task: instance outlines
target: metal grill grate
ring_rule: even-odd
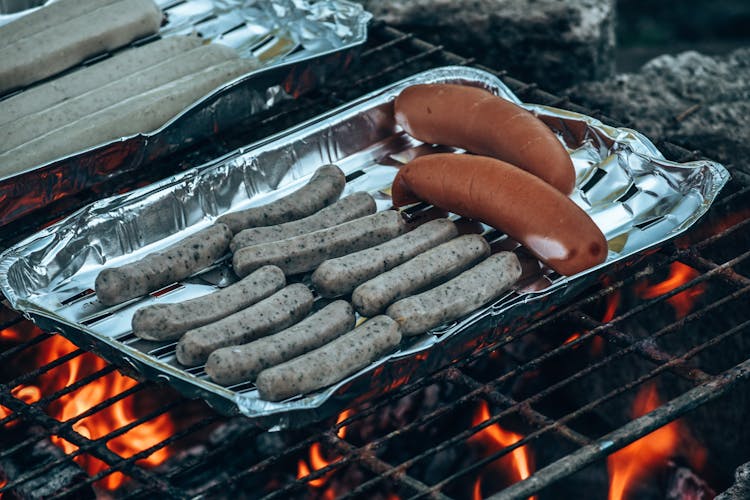
[[[63,423],[44,412],[48,404],[115,371],[111,364],[31,404],[14,396],[12,390],[85,353],[80,349],[0,383],[0,404],[12,412],[0,421],[0,429],[15,422],[42,426],[44,433],[32,433],[0,451],[0,463],[55,434],[78,447],[76,451],[9,478],[0,492],[17,489],[79,455],[88,454],[108,464],[104,471],[59,490],[54,498],[89,495],[92,484],[118,471],[132,480],[116,493],[124,498],[150,498],[155,492],[173,498],[228,496],[279,498],[321,494],[309,481],[347,474],[357,479],[342,492],[342,498],[370,498],[394,493],[401,498],[452,498],[466,495],[465,485],[487,465],[523,446],[556,441],[557,453],[543,458],[538,473],[497,493],[496,498],[526,498],[567,477],[662,426],[736,388],[750,373],[750,352],[738,353],[739,361],[719,369],[703,367],[696,357],[750,331],[750,312],[741,311],[750,291],[750,251],[736,241],[746,232],[750,220],[735,220],[713,235],[711,227],[750,202],[750,176],[735,168],[732,182],[700,227],[690,232],[691,244],[673,243],[648,256],[633,269],[619,270],[610,283],[597,287],[572,304],[557,311],[434,374],[360,406],[342,422],[321,424],[299,431],[270,434],[241,419],[226,419],[151,382],[142,382]],[[3,240],[10,242],[93,199],[156,180],[311,117],[379,87],[431,67],[449,64],[467,65],[472,62],[381,23],[374,23],[359,63],[339,79],[298,100],[289,102],[252,127],[238,127],[237,135],[222,137],[140,175],[138,179],[118,179],[103,188],[62,202],[3,231]],[[595,417],[605,406],[655,379],[674,376],[689,387],[649,414],[620,424],[601,424]],[[97,439],[88,438],[74,428],[76,423],[120,401],[150,391],[165,395],[166,404],[145,412],[128,425]],[[603,301],[665,272],[676,261],[696,270],[694,278],[664,294],[636,302],[605,322],[595,319]],[[479,433],[498,423],[523,430],[523,439],[465,463],[435,478],[424,470],[445,454],[465,449]],[[164,414],[193,416],[165,440],[125,459],[106,445],[133,428]],[[625,383],[606,389],[573,408],[556,408],[548,402],[561,392],[599,377],[622,361],[637,358],[648,366]],[[567,359],[599,337],[606,343],[606,353],[583,361],[563,377],[514,398],[510,387],[530,374]],[[634,335],[627,326],[642,316],[655,315],[676,295],[705,286],[711,286],[713,297],[676,321],[658,321]],[[522,100],[572,109],[620,126],[614,121],[495,71]],[[703,320],[724,314],[730,309],[740,312],[721,329],[688,341],[664,342]],[[136,463],[162,447],[190,449],[184,442],[199,442],[198,451],[174,458],[155,470]],[[426,400],[437,386],[442,403],[413,410],[414,415],[377,426],[371,423],[411,402]],[[317,442],[331,456],[329,464],[297,479],[296,465]],[[525,346],[563,324],[565,332],[581,332],[576,339],[527,353]],[[47,334],[40,333],[0,352],[0,364],[11,363],[48,339]],[[671,160],[684,161],[700,158],[700,153],[663,142],[656,144]],[[481,400],[489,404],[491,416],[475,426],[465,417]],[[0,330],[27,325],[26,321],[7,309],[0,312]],[[342,428],[371,430],[342,438]],[[223,439],[214,434],[218,429],[229,429]]]

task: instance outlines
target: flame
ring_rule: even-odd
[[[100,403],[136,385],[136,381],[117,372],[112,372],[50,402],[46,412],[61,422],[74,418]],[[52,394],[107,366],[104,360],[90,353],[85,353],[42,374],[36,381],[36,385],[20,385],[12,389],[13,395],[29,404],[36,402],[45,395]],[[73,424],[73,430],[90,439],[98,439],[138,419],[138,399],[135,393]],[[174,432],[174,424],[168,414],[164,414],[137,426],[122,435],[107,441],[107,447],[124,458],[128,458],[164,440]],[[55,335],[37,345],[36,366],[45,365],[75,350],[75,346],[59,335]],[[107,464],[87,454],[80,454],[73,459],[92,476],[108,468]],[[161,464],[170,456],[167,446],[138,461],[138,465],[155,466]],[[106,476],[96,484],[112,491],[122,485],[126,478],[123,474],[116,472]],[[79,448],[59,436],[52,436],[51,441],[69,455]],[[0,408],[0,415],[8,410]]]
[[[307,477],[314,471],[322,469],[339,460],[341,457],[337,457],[332,460],[327,460],[323,455],[320,443],[315,441],[308,450],[310,467],[305,460],[299,459],[297,465],[297,479],[301,479]],[[309,480],[308,483],[311,487],[318,488],[323,487],[327,483],[334,471],[331,471],[318,478]],[[353,413],[351,408],[340,413],[337,418],[336,426],[347,419]],[[334,488],[330,487],[323,492],[323,498],[333,500],[336,495]],[[347,426],[341,426],[337,432],[337,436],[342,439],[346,436]]]
[[[626,498],[625,494],[632,484],[646,476],[655,468],[665,463],[667,459],[676,449],[681,434],[676,421],[656,430],[610,456],[607,463],[610,477],[610,484],[608,500],[622,500]],[[634,402],[632,413],[633,418],[640,417],[661,405],[655,384],[652,383],[641,388]]]
[[[528,446],[524,445],[515,449],[507,456],[502,457],[494,462],[496,466],[501,467],[514,483],[530,476],[534,467],[533,460]],[[521,435],[502,429],[499,424],[495,423],[483,429],[472,436],[469,441],[483,446],[492,452],[511,446],[523,438]],[[480,404],[472,419],[472,426],[476,426],[490,419],[489,407],[486,401],[480,399]],[[481,498],[481,476],[475,481],[473,492],[475,498]],[[480,496],[476,497],[477,491]]]
[[[481,476],[480,474],[475,480],[472,491],[472,500],[482,500],[483,498],[481,490],[481,485],[482,481]]]
[[[698,276],[699,272],[691,267],[676,261],[671,264],[669,276],[663,281],[655,285],[649,285],[646,283],[642,283],[635,287],[635,292],[640,298],[649,299],[663,295],[692,280]],[[674,309],[677,318],[683,318],[691,311],[698,297],[703,294],[706,288],[706,283],[701,283],[689,289],[670,297],[667,301]]]
[[[12,327],[8,327],[0,331],[0,341],[18,342],[22,341],[24,337],[22,333],[18,328]]]
[[[564,344],[568,344],[575,341],[576,340],[581,337],[581,334],[577,332],[575,333],[574,333],[564,341]]]

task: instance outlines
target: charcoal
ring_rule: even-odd
[[[750,461],[738,467],[735,473],[735,483],[727,490],[716,497],[716,500],[742,500],[750,498]]]
[[[710,486],[705,481],[689,468],[670,463],[671,468],[669,481],[665,498],[668,500],[708,500],[713,499],[716,495]]]

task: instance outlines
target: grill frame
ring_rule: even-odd
[[[441,370],[373,401],[371,406],[336,424],[316,424],[304,430],[305,437],[279,454],[267,457],[235,474],[196,488],[185,487],[179,477],[211,464],[216,457],[231,449],[229,445],[219,447],[171,471],[161,472],[140,466],[134,462],[162,447],[228,420],[207,410],[201,418],[160,443],[126,460],[105,447],[109,440],[142,423],[189,402],[181,399],[141,416],[129,425],[94,441],[75,431],[71,424],[126,397],[146,389],[162,389],[152,382],[140,382],[126,393],[110,398],[64,424],[44,413],[43,405],[116,369],[111,366],[31,405],[13,397],[10,390],[85,352],[81,349],[0,385],[0,404],[13,411],[0,425],[17,419],[37,424],[79,446],[81,451],[109,463],[110,469],[59,492],[58,497],[79,493],[111,472],[123,472],[137,482],[137,487],[126,492],[126,498],[140,498],[156,492],[175,498],[217,494],[242,485],[250,476],[267,473],[319,441],[339,455],[341,459],[300,479],[288,481],[265,498],[283,498],[305,492],[309,481],[353,464],[374,476],[343,496],[351,499],[382,488],[409,492],[409,498],[449,498],[442,490],[457,476],[479,471],[482,466],[549,432],[578,448],[536,472],[529,480],[511,486],[491,498],[525,498],[685,414],[731,390],[750,375],[750,359],[719,374],[710,374],[690,364],[691,357],[725,339],[749,329],[745,321],[678,356],[664,351],[646,340],[658,335],[667,335],[713,311],[721,301],[737,300],[750,291],[750,279],[731,268],[750,257],[748,251],[720,264],[702,256],[700,250],[731,237],[750,223],[746,219],[685,249],[670,243],[645,258],[638,271],[586,295],[507,338]],[[575,341],[559,346],[520,366],[519,374],[598,336],[622,347],[614,354],[621,357],[631,352],[657,366],[610,397],[632,390],[665,371],[691,383],[693,388],[646,415],[596,439],[584,435],[565,423],[574,418],[552,418],[533,408],[530,401],[514,401],[495,387],[513,376],[507,373],[489,382],[478,381],[466,368],[528,334],[562,319],[571,320],[587,332]],[[431,455],[463,441],[515,411],[535,430],[513,445],[489,455],[435,485],[429,485],[409,472],[409,463],[391,464],[377,456],[386,441],[376,440],[359,447],[337,435],[340,429],[374,415],[376,411],[432,384],[447,382],[464,388],[464,396],[430,413],[418,416],[417,421],[426,424],[436,417],[457,411],[461,404],[484,399],[502,411],[493,411],[490,419],[466,430],[430,449]],[[301,99],[296,106],[276,111],[264,118],[255,134],[218,138],[133,180],[131,187],[157,179],[226,152],[248,142],[311,117],[398,78],[400,70],[415,73],[424,65],[469,65],[473,62],[379,22],[371,24],[369,40],[361,56],[362,62],[345,77]],[[731,294],[640,340],[618,329],[618,325],[635,314],[662,303],[681,292],[710,281],[719,281],[731,289]],[[604,324],[581,310],[679,260],[699,271],[700,275],[668,293],[644,302]],[[549,93],[488,68],[479,67],[500,77],[522,100],[578,111],[618,127],[622,124]],[[39,226],[69,213],[73,207],[108,194],[105,189],[68,200],[44,214],[35,214],[4,232],[10,240],[18,239]],[[732,170],[734,193],[719,198],[711,212],[730,210],[733,202],[750,196],[750,175],[736,167]],[[700,151],[690,151],[665,141],[654,141],[666,157],[681,162],[702,159]],[[3,364],[46,339],[47,334],[41,334],[0,353]],[[55,465],[54,461],[9,480],[0,493],[39,476]],[[0,461],[41,438],[33,435],[12,448],[0,451]],[[247,443],[264,433],[261,429],[250,426],[240,434]],[[401,58],[391,63],[377,66],[367,61],[394,53]],[[16,317],[2,323],[0,330],[19,324],[25,319]],[[388,434],[394,440],[418,424]],[[363,75],[352,82],[350,76],[361,71]],[[115,184],[106,189],[116,190],[122,187]],[[576,413],[590,410],[582,406]]]

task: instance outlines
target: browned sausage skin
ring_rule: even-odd
[[[535,175],[565,194],[570,194],[575,187],[575,170],[569,155],[561,143],[547,126],[531,113],[509,101],[480,88],[453,84],[421,84],[403,89],[394,104],[396,121],[412,136],[424,142],[463,148],[470,152],[497,158],[517,166]]]
[[[435,154],[420,157],[401,168],[393,183],[392,194],[394,206],[399,206],[421,200],[466,217],[481,221],[504,232],[521,243],[536,256],[560,274],[572,275],[603,262],[609,249],[605,237],[587,214],[570,199],[537,177],[502,161],[482,156],[455,154]]]

